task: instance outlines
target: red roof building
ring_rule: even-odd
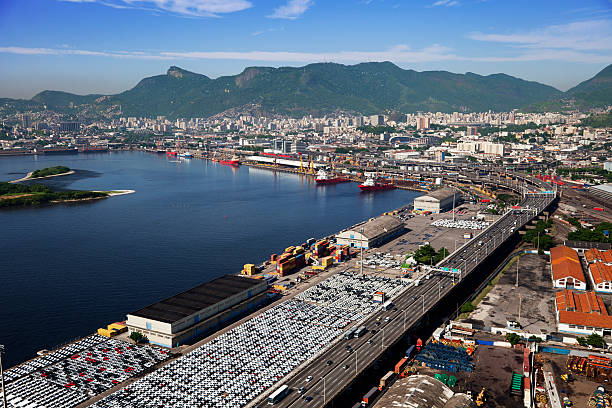
[[[551,261],[551,271],[553,283],[553,287],[557,288],[561,288],[582,290],[586,290],[586,279],[584,275],[578,254],[575,250],[566,246],[558,246],[550,249]]]
[[[555,302],[557,313],[558,328],[559,332],[565,332],[586,335],[597,333],[602,336],[611,336],[612,332],[612,317],[608,313],[602,298],[591,291],[578,293],[571,290],[564,290],[556,293]]]

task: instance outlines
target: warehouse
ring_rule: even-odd
[[[577,252],[571,248],[564,246],[558,246],[550,249],[551,265],[551,274],[554,288],[562,288],[582,290],[586,290],[586,281]]]
[[[342,231],[335,236],[338,245],[348,245],[352,247],[367,249],[372,247],[379,246],[400,235],[405,232],[404,223],[396,217],[385,215],[370,220],[364,223],[358,224],[346,230]]]
[[[558,331],[563,332],[585,335],[596,333],[602,336],[610,336],[612,332],[612,317],[608,313],[602,298],[594,293],[590,291],[578,293],[567,289],[556,293],[555,304],[557,313]]]
[[[432,213],[439,213],[453,209],[453,201],[457,206],[461,199],[461,193],[451,188],[442,188],[423,196],[417,197],[414,201],[414,210],[419,211],[429,211]]]
[[[591,187],[588,190],[589,194],[603,199],[607,201],[608,202],[612,201],[612,183],[607,183],[609,184],[605,184]]]
[[[261,280],[231,275],[226,275],[150,305],[128,315],[126,323],[130,332],[136,331],[142,333],[152,343],[167,347],[174,347],[205,333],[222,323],[238,316],[262,304],[266,299],[267,282]]]

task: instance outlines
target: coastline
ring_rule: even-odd
[[[29,177],[32,175],[33,171],[26,173],[28,174],[24,177],[16,180],[10,181],[8,182],[12,184],[21,182],[26,181],[44,179],[48,178],[61,176],[74,174],[76,170],[70,170],[70,171],[63,173],[46,176],[41,177],[31,178]]]

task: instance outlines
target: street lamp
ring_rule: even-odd
[[[324,391],[323,395],[324,399],[324,405],[326,402],[326,391],[325,376],[322,376],[324,377],[320,377],[323,379]]]

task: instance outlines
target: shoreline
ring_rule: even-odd
[[[70,171],[63,173],[46,176],[41,177],[31,178],[29,177],[32,175],[33,171],[26,173],[28,174],[24,177],[16,180],[10,181],[8,182],[12,184],[13,184],[25,181],[36,180],[44,179],[48,178],[61,176],[70,175],[75,173],[75,170],[70,170]]]

